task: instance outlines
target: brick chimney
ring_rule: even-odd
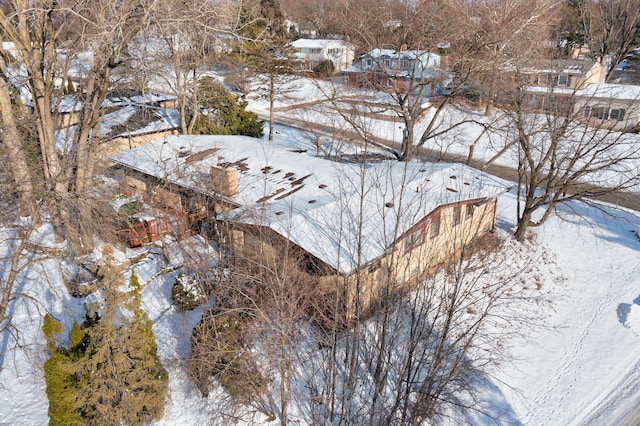
[[[239,178],[238,177],[238,170],[234,168],[211,167],[210,174],[211,174],[213,189],[222,195],[230,197],[235,195],[239,192],[238,185]]]

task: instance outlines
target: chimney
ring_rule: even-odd
[[[449,67],[449,59],[448,55],[444,54],[446,55],[441,55],[440,66],[441,69],[447,71],[448,71]]]
[[[213,167],[212,165],[210,172],[212,180],[213,189],[222,195],[230,197],[235,195],[239,192],[238,185],[238,170],[234,168],[229,168]]]

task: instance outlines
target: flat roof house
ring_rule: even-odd
[[[358,299],[365,308],[379,299],[382,286],[391,282],[398,287],[421,278],[447,262],[472,240],[494,229],[497,194],[506,190],[507,183],[461,164],[384,161],[367,163],[335,162],[295,150],[275,147],[253,138],[241,136],[170,136],[113,156],[111,160],[126,169],[125,187],[150,199],[160,196],[172,210],[189,212],[190,206],[205,207],[218,224],[224,224],[224,237],[238,266],[244,258],[260,261],[255,255],[281,257],[284,245],[295,248],[301,267],[324,293],[341,295],[346,310]]]

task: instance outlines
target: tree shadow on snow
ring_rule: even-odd
[[[623,326],[627,327],[627,320],[633,304],[640,305],[640,295],[630,303],[620,303],[616,310],[619,321]]]
[[[556,212],[559,219],[577,226],[591,232],[601,240],[619,245],[636,250],[640,250],[640,213],[615,207],[615,206],[591,202],[575,202],[560,205],[556,207]]]

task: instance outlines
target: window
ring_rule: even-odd
[[[430,238],[434,238],[439,235],[440,223],[440,215],[438,214],[439,215],[434,215],[434,216],[431,220],[429,227],[429,236]]]
[[[467,204],[466,207],[466,219],[471,219],[473,216],[475,208],[474,204]]]
[[[590,116],[599,119],[606,119],[607,117],[607,108],[601,107],[592,107],[591,110]]]
[[[372,59],[370,58],[366,58],[365,60],[365,64],[367,68],[371,68],[373,64]]]
[[[557,85],[562,86],[570,86],[571,82],[571,77],[570,75],[562,74],[558,76],[557,75],[556,81],[557,79]]]
[[[454,227],[460,223],[461,210],[461,207],[459,206],[455,206],[453,209],[452,218],[452,223]]]
[[[585,117],[590,118],[596,118],[602,120],[607,120],[607,119],[620,121],[624,120],[625,115],[626,111],[624,108],[618,108],[610,109],[606,107],[585,107],[584,111]]]
[[[551,79],[551,75],[547,74],[539,74],[536,79],[536,84],[542,86],[548,86],[552,80]]]
[[[310,51],[310,53],[314,54],[318,54],[321,53],[322,49],[320,48],[311,48]]]
[[[424,233],[423,229],[420,229],[407,236],[405,239],[404,245],[405,251],[408,251],[417,246],[423,243],[424,239]]]
[[[624,119],[625,111],[625,109],[611,109],[610,111],[609,118],[612,120],[616,120],[620,121]]]

